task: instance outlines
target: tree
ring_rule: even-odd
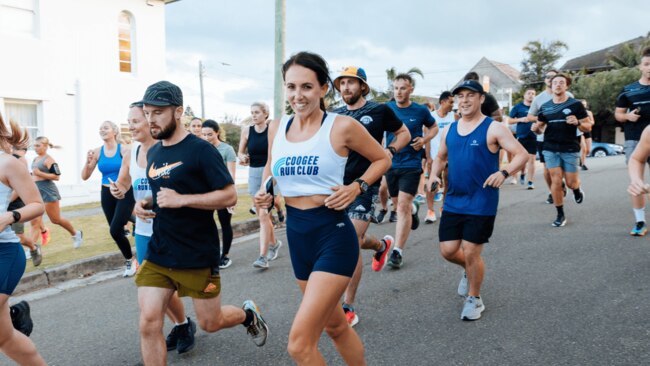
[[[633,43],[626,43],[614,52],[607,55],[608,63],[616,69],[636,67],[640,61],[640,55],[645,48],[650,46],[650,31],[644,40],[635,46]]]
[[[370,89],[370,94],[373,100],[380,102],[386,102],[392,99],[394,95],[393,90],[393,83],[397,75],[401,73],[394,68],[396,67],[392,67],[386,70],[387,84],[387,89],[383,92],[377,90],[373,88]],[[418,74],[422,78],[424,78],[424,73],[420,69],[416,67],[412,67],[405,73],[413,77]],[[415,85],[415,78],[414,83]]]
[[[521,79],[525,85],[530,85],[539,86],[540,91],[545,87],[543,82],[545,73],[554,68],[555,63],[562,57],[564,51],[568,50],[567,44],[558,40],[552,41],[545,44],[538,40],[530,41],[523,47],[523,51],[527,54],[521,63],[522,68]]]

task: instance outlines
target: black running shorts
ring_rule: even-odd
[[[469,215],[452,213],[444,210],[440,220],[439,229],[439,238],[440,242],[462,240],[470,242],[474,244],[483,244],[488,243],[493,231],[495,219],[496,216],[487,216]]]

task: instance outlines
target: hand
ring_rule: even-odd
[[[249,155],[245,154],[238,154],[239,162],[240,165],[244,166],[248,166],[250,160]]]
[[[487,178],[483,185],[483,188],[487,187],[487,186],[495,188],[499,188],[504,182],[506,178],[501,171],[497,171],[491,175]]]
[[[410,145],[414,150],[419,151],[421,150],[424,145],[424,139],[421,137],[417,137],[413,139],[411,144]]]
[[[255,205],[259,210],[260,206],[263,210],[265,207],[268,211],[273,204],[273,196],[265,191],[264,189],[260,189],[256,194],[254,197],[254,201]]]
[[[326,198],[324,202],[326,207],[331,209],[338,210],[343,210],[353,202],[360,193],[359,183],[353,183],[349,185],[344,185],[332,187],[331,188],[334,193]]]
[[[645,183],[643,180],[639,179],[634,179],[630,184],[627,191],[632,195],[635,196],[639,196],[645,194],[650,193],[650,185]]]
[[[641,117],[639,112],[640,112],[639,108],[636,109],[626,114],[626,117],[629,122],[637,122],[639,119]]]
[[[139,218],[148,223],[149,223],[151,219],[155,218],[156,214],[152,211],[146,208],[148,206],[152,203],[147,200],[138,200],[140,201],[136,201],[134,208],[135,215]]]
[[[432,191],[431,188],[433,183],[437,184],[437,187],[440,187],[442,185],[442,181],[440,177],[438,176],[432,175],[430,174],[426,184],[426,190],[430,192]]]
[[[111,181],[109,185],[109,189],[111,194],[117,199],[121,199],[125,198],[125,196],[126,190],[121,188],[120,187],[119,183]]]
[[[95,155],[93,150],[89,150],[87,154],[87,159],[86,164],[90,166],[94,166],[97,162],[97,158]]]
[[[158,193],[156,199],[159,208],[178,208],[183,207],[183,201],[182,196],[175,191],[171,189],[162,187]]]
[[[0,216],[0,232],[4,231],[7,227],[14,223],[14,221],[13,214],[10,212],[6,212]]]
[[[568,115],[566,119],[566,123],[572,125],[579,125],[580,123],[576,116],[572,115]]]

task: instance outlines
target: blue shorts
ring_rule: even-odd
[[[348,215],[351,220],[358,220],[366,222],[369,222],[371,216],[375,210],[375,201],[377,201],[379,187],[378,185],[370,186],[366,192],[359,195],[352,204],[347,207],[346,211]]]
[[[17,286],[26,268],[26,260],[25,253],[20,243],[16,242],[10,243],[0,243],[0,293],[8,295],[11,295]]]
[[[351,277],[356,267],[359,257],[359,246],[356,232],[353,225],[345,211],[336,211],[322,206],[310,209],[302,210],[286,205],[287,214],[286,230],[290,255],[295,277],[299,280],[307,281],[312,272],[319,271]]]
[[[545,150],[543,152],[546,168],[549,169],[560,167],[565,172],[570,173],[574,173],[578,172],[578,170],[580,159],[580,152],[556,152]]]

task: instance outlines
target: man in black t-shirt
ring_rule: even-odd
[[[211,332],[243,324],[258,346],[265,345],[268,329],[255,304],[248,299],[242,308],[231,306],[221,306],[219,266],[219,244],[214,214],[215,210],[234,206],[237,198],[233,182],[219,153],[212,145],[187,132],[182,127],[180,118],[183,112],[182,92],[177,86],[164,80],[148,87],[141,102],[153,137],[161,141],[150,149],[147,155],[147,175],[154,197],[136,203],[135,213],[144,220],[155,219],[148,252],[135,278],[140,309],[140,327],[142,356],[145,364],[166,364],[166,350],[162,329],[165,310],[174,291],[180,296],[192,297],[199,324],[204,331]],[[196,327],[184,327],[182,331],[193,335]]]
[[[355,67],[346,67],[334,81],[335,88],[339,91],[346,106],[338,108],[333,112],[353,117],[365,127],[377,142],[381,143],[385,132],[393,132],[396,138],[386,147],[386,152],[390,156],[408,144],[410,140],[410,134],[407,128],[388,106],[371,101],[366,101],[365,97],[370,91],[364,69]],[[369,161],[356,152],[351,151],[348,157],[344,175],[343,184],[348,185],[354,182],[358,182],[361,193],[348,208],[347,212],[355,227],[361,249],[370,249],[375,250],[372,262],[373,271],[380,271],[385,265],[387,256],[395,239],[388,235],[381,240],[366,234],[371,216],[375,209],[374,204],[377,198],[380,181],[376,182],[370,186],[360,178],[370,165]],[[362,258],[360,254],[357,266],[345,293],[343,307],[349,324],[354,327],[359,321],[353,306],[357,289],[361,278],[362,270]]]
[[[579,204],[584,201],[584,193],[580,187],[580,182],[578,170],[581,146],[578,131],[587,132],[591,131],[592,123],[584,107],[581,102],[567,95],[567,90],[571,83],[571,78],[565,74],[556,74],[550,81],[553,95],[553,99],[542,105],[538,117],[538,121],[531,130],[536,133],[544,132],[544,158],[551,177],[551,193],[557,212],[556,220],[551,225],[555,227],[563,227],[566,223],[563,207],[564,194],[562,187],[562,179],[564,174],[567,186],[573,190],[575,202]]]
[[[619,95],[616,102],[615,117],[618,122],[623,123],[625,139],[624,146],[624,151],[627,164],[640,139],[642,132],[650,123],[650,46],[642,52],[639,68],[641,71],[641,78],[637,81],[625,86]],[[645,221],[645,195],[632,195],[632,204],[636,222],[635,227],[631,230],[630,234],[634,236],[644,236],[647,232]],[[646,160],[650,165],[650,157]]]

